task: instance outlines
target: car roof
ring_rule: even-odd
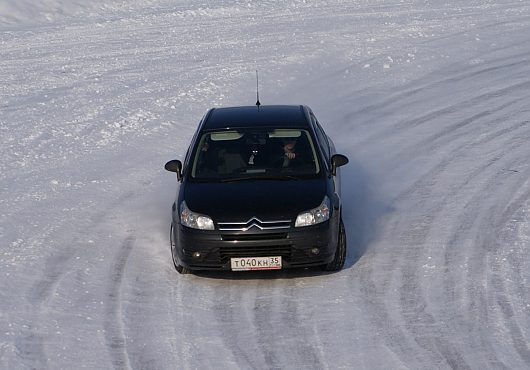
[[[306,114],[305,106],[299,105],[273,105],[265,106],[245,106],[237,107],[215,108],[211,109],[208,113],[202,129],[205,130],[210,130],[228,128],[257,127],[294,128],[304,128],[309,126]]]

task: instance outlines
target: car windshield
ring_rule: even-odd
[[[314,177],[320,174],[320,167],[315,146],[308,131],[300,129],[273,129],[267,130],[245,129],[208,132],[203,134],[199,141],[192,158],[191,178],[199,180],[226,181],[242,181],[258,179],[285,179],[285,180]]]

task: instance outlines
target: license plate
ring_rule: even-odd
[[[282,268],[282,256],[275,256],[273,257],[249,257],[231,258],[231,269],[234,271],[240,271],[263,270],[276,270]]]

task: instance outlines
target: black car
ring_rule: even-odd
[[[164,169],[176,173],[180,186],[176,200],[173,204],[170,237],[173,262],[178,272],[185,273],[195,270],[267,270],[300,267],[320,266],[327,271],[340,270],[344,265],[346,254],[346,237],[341,215],[340,181],[338,168],[349,161],[344,155],[336,154],[334,145],[308,106],[248,106],[244,107],[216,108],[209,110],[201,121],[187,152],[184,162],[174,160],[167,162]]]

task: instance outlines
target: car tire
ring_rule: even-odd
[[[338,242],[334,258],[331,262],[323,266],[323,271],[338,271],[342,269],[345,263],[346,257],[346,250],[347,252],[346,243],[346,234],[344,224],[341,217],[340,221],[339,228]]]
[[[178,260],[178,256],[176,251],[175,250],[176,245],[174,239],[174,228],[173,223],[171,223],[170,232],[170,241],[171,253],[174,266],[177,271],[181,274],[187,274],[191,272],[189,268],[182,266]]]

